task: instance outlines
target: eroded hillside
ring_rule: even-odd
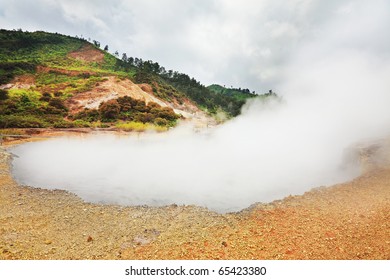
[[[201,109],[198,104],[159,77],[134,66],[124,66],[122,61],[83,39],[73,38],[60,35],[41,32],[32,33],[1,30],[2,52],[0,56],[0,88],[1,92],[0,105],[1,112],[0,119],[0,127],[4,128],[19,127],[30,127],[34,128],[51,127],[63,128],[76,127],[104,127],[111,126],[132,128],[126,124],[130,122],[147,124],[147,127],[159,126],[166,127],[174,126],[179,119],[193,121],[202,127],[214,122],[214,119]],[[115,100],[124,97],[130,97],[124,101],[130,106],[123,106]]]

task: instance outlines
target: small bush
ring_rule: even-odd
[[[8,91],[1,89],[0,90],[0,101],[7,100],[9,98]]]
[[[78,77],[85,79],[88,79],[90,76],[90,74],[86,72],[78,74]]]
[[[99,120],[99,111],[95,109],[84,109],[83,111],[79,112],[72,117],[72,119],[77,120],[83,120],[89,122],[94,122]]]
[[[10,99],[6,99],[8,100],[2,101],[2,104],[0,106],[2,114],[7,115],[12,114],[17,112],[18,108],[18,104],[16,100]]]
[[[99,106],[99,112],[101,116],[101,120],[104,121],[109,121],[117,119],[118,116],[120,112],[120,106],[117,100],[108,100],[110,101],[104,102]]]
[[[64,114],[64,110],[60,109],[57,108],[50,105],[46,107],[44,113],[47,114],[60,115]]]
[[[49,106],[51,106],[58,109],[62,111],[68,111],[68,109],[65,105],[62,99],[61,99],[57,97],[55,98],[51,98],[49,102]]]
[[[73,123],[74,126],[80,128],[88,128],[92,126],[90,122],[87,122],[83,120],[75,120]]]
[[[51,100],[52,96],[50,93],[44,92],[46,93],[43,93],[41,98],[39,99],[40,101],[49,102]]]
[[[159,119],[160,118],[164,118],[170,121],[173,121],[179,118],[179,116],[178,115],[174,113],[173,109],[168,107],[163,107],[158,114]]]
[[[168,126],[169,124],[169,123],[166,119],[160,118],[156,118],[154,121],[155,124],[159,126]]]
[[[137,104],[138,103],[137,100],[134,99],[129,96],[125,96],[123,97],[119,97],[117,100],[118,104],[120,105],[122,113],[123,112],[127,112],[132,110]]]

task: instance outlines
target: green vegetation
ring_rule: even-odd
[[[15,76],[20,75],[26,73],[32,73],[35,71],[36,67],[37,66],[33,63],[27,62],[7,62],[0,60],[0,84],[5,84],[12,80]],[[0,56],[1,58],[1,54],[0,52]]]
[[[251,93],[250,89],[232,88],[228,88],[218,85],[214,84],[207,87],[209,90],[218,94],[222,94],[228,96],[230,96],[238,100],[245,100],[249,98],[252,98],[257,96],[254,91]]]
[[[40,118],[39,118],[35,116],[13,115],[1,115],[0,118],[0,128],[27,128],[25,127],[32,128],[40,128],[47,127],[50,125],[49,124]]]
[[[0,30],[0,85],[7,84],[13,79],[19,76],[28,81],[32,81],[34,86],[27,89],[0,89],[0,128],[13,127],[17,128],[30,127],[34,128],[51,127],[65,128],[76,127],[100,127],[99,123],[90,122],[82,120],[69,121],[69,114],[66,102],[74,94],[89,91],[104,81],[103,75],[115,74],[119,77],[131,77],[135,73],[129,72],[117,71],[116,58],[109,54],[105,53],[83,39],[43,32],[28,32]],[[74,58],[70,54],[83,48],[91,49],[93,54],[101,54],[102,60],[93,62]]]
[[[256,94],[254,90],[251,94],[251,91],[249,89],[233,88],[228,88],[218,85],[214,84],[207,87],[209,90],[218,94],[224,95],[234,99],[238,102],[245,102],[247,99],[252,98],[260,98],[265,99],[270,98],[277,97],[277,94],[270,90],[266,93],[260,94]]]
[[[168,130],[168,127],[166,126],[154,125],[154,124],[138,122],[120,122],[116,124],[116,128],[127,131],[142,132],[146,131],[150,131],[163,132]]]
[[[246,102],[243,100],[238,100],[235,98],[230,96],[224,95],[211,91],[193,78],[190,78],[188,75],[176,72],[169,73],[161,74],[163,78],[177,89],[182,92],[201,107],[207,111],[212,114],[216,114],[220,110],[224,111],[229,115],[234,117],[240,114],[241,108]]]
[[[136,73],[133,71],[121,71],[118,67],[117,59],[108,53],[101,51],[96,44],[91,44],[86,40],[82,38],[76,38],[56,33],[49,33],[41,31],[34,32],[12,31],[1,29],[0,34],[0,84],[4,84],[3,80],[9,80],[13,78],[12,74],[21,74],[35,72],[36,66],[40,65],[53,68],[84,72],[92,71],[97,73],[106,74],[112,74],[129,77],[131,77]],[[93,50],[94,49],[102,54],[102,61],[92,61],[77,59],[70,55],[73,51],[78,51],[86,47]],[[11,75],[9,70],[11,68]]]
[[[9,128],[13,127],[18,128],[28,127],[37,128],[49,127],[53,124],[63,119],[67,114],[68,110],[63,101],[63,100],[57,97],[52,97],[47,94],[43,95],[39,92],[34,90],[18,89],[12,89],[7,92],[6,98],[0,100],[0,128]]]
[[[0,91],[0,128],[47,127],[69,128],[74,127],[106,127],[111,125],[125,130],[146,130],[152,127],[156,130],[162,130],[175,125],[179,117],[169,108],[164,108],[153,102],[147,104],[143,101],[133,99],[129,97],[123,97],[102,103],[98,109],[85,109],[76,113],[71,113],[68,106],[72,101],[71,97],[80,93],[91,91],[105,81],[107,76],[115,76],[118,80],[129,79],[139,84],[147,84],[145,89],[157,97],[170,103],[179,105],[190,99],[202,109],[216,117],[226,114],[230,117],[237,116],[246,100],[256,96],[248,90],[234,89],[229,89],[216,85],[206,87],[187,75],[176,71],[166,70],[156,62],[130,57],[123,53],[120,60],[118,52],[114,55],[109,54],[107,44],[102,51],[98,42],[89,43],[86,39],[39,31],[31,32],[0,30],[0,85],[4,85]],[[31,86],[13,87],[9,89],[7,83],[18,81]]]
[[[117,64],[118,68],[123,70],[130,69],[135,69],[135,73],[132,79],[137,83],[147,83],[153,85],[153,91],[156,96],[169,102],[176,102],[181,104],[186,97],[192,100],[201,108],[215,116],[222,111],[231,117],[239,115],[242,107],[245,103],[247,99],[259,96],[253,90],[252,94],[249,89],[233,88],[229,89],[218,85],[213,85],[206,87],[196,80],[185,74],[170,70],[168,71],[157,63],[150,60],[145,61],[139,58],[128,57],[125,53],[122,56],[122,60],[118,60]],[[272,94],[267,93],[260,96],[266,98],[275,94],[271,92]]]

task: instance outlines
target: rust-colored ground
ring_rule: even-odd
[[[315,189],[300,196],[289,197],[283,200],[264,205],[259,204],[239,213],[220,215],[199,207],[174,205],[160,208],[107,206],[85,203],[74,195],[63,191],[52,191],[19,186],[10,177],[8,162],[10,157],[1,149],[0,154],[0,259],[390,259],[390,170],[385,166],[378,166],[353,181],[331,187]]]
[[[89,62],[103,62],[104,58],[104,53],[100,50],[96,48],[89,44],[85,44],[82,48],[76,51],[70,52],[68,55],[73,58]]]

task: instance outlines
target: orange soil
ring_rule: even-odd
[[[95,48],[92,45],[86,44],[79,50],[71,52],[68,55],[73,58],[76,59],[85,61],[90,62],[103,62],[104,58],[104,54],[102,51]]]
[[[331,187],[315,189],[300,196],[290,196],[283,200],[267,204],[257,204],[241,212],[221,215],[196,206],[138,207],[109,206],[85,203],[75,196],[64,191],[53,191],[19,186],[10,177],[7,154],[0,149],[0,259],[390,259],[390,166],[372,166],[371,171],[352,181]]]

